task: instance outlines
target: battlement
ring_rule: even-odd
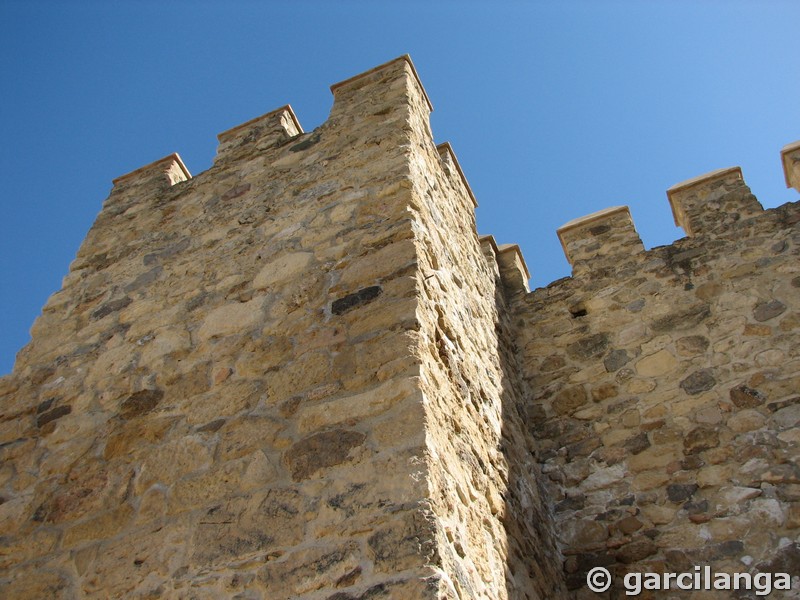
[[[248,121],[217,135],[219,143],[215,163],[225,160],[231,160],[249,153],[259,152],[287,141],[303,133],[302,128],[290,104]]]
[[[138,185],[154,184],[172,186],[179,182],[189,180],[192,176],[177,152],[136,169],[113,180],[114,188],[125,188]]]

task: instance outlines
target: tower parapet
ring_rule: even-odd
[[[744,181],[740,166],[718,170],[684,181],[673,186],[666,192],[671,206],[676,225],[682,227],[688,236],[723,233],[729,230],[736,221],[754,216],[760,213],[763,209]]]
[[[150,185],[158,187],[171,186],[191,178],[191,174],[184,164],[178,153],[173,153],[165,157],[138,168],[113,180],[115,190],[120,191],[129,189],[135,186],[146,186]]]
[[[558,229],[557,233],[567,258],[573,268],[573,274],[578,275],[592,269],[598,268],[600,262],[616,262],[626,259],[643,251],[644,247],[631,218],[628,206],[618,206],[609,208],[572,220]]]
[[[217,135],[219,143],[215,163],[226,160],[234,160],[239,157],[255,154],[287,141],[304,132],[290,105],[287,105],[246,122]]]

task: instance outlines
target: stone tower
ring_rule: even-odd
[[[119,178],[58,292],[48,301],[11,376],[2,379],[4,597],[329,598],[558,597],[561,566],[519,411],[523,397],[496,260],[476,236],[473,198],[449,145],[435,147],[429,127],[431,106],[409,59],[405,56],[333,87],[334,105],[326,123],[306,135],[288,105],[221,134],[214,166],[193,178],[176,154]]]
[[[306,134],[288,105],[221,134],[214,166],[193,178],[176,154],[118,178],[59,291],[49,299],[10,375],[0,380],[0,596],[11,598],[205,598],[332,600],[404,598],[512,600],[599,597],[584,588],[586,572],[604,566],[618,578],[609,594],[623,593],[619,578],[630,571],[681,571],[701,563],[718,570],[799,574],[800,472],[797,465],[800,412],[800,205],[763,211],[735,167],[680,184],[668,192],[677,221],[691,237],[645,252],[625,206],[570,222],[559,231],[574,276],[530,293],[527,268],[518,248],[476,235],[473,196],[449,144],[435,145],[429,124],[430,103],[409,58],[402,57],[332,87],[335,102],[327,122]],[[783,149],[788,184],[799,187],[800,145]]]

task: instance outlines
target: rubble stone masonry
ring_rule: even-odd
[[[800,204],[763,211],[735,167],[677,185],[668,192],[677,223],[691,236],[669,246],[645,250],[625,206],[571,221],[558,231],[574,275],[531,293],[521,252],[476,234],[473,195],[450,145],[434,143],[429,123],[431,104],[408,57],[402,57],[333,86],[334,104],[328,121],[306,134],[288,105],[221,134],[214,166],[194,177],[174,154],[117,179],[59,291],[48,300],[12,373],[0,380],[0,598],[148,598],[300,600],[455,599],[513,600],[620,597],[619,577],[629,571],[680,571],[708,563],[717,571],[800,573],[800,354]],[[613,589],[598,596],[585,588],[585,573],[600,565],[618,576]],[[798,144],[782,150],[788,185],[798,186]]]

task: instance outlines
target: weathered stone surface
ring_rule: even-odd
[[[611,353],[604,359],[604,365],[607,371],[612,372],[616,371],[628,363],[631,359],[626,350],[622,349],[611,351]]]
[[[120,405],[120,416],[124,419],[130,419],[144,415],[155,409],[164,396],[164,391],[156,389],[145,389],[136,392],[124,400]]]
[[[686,436],[683,443],[686,454],[695,454],[704,450],[717,447],[720,442],[719,437],[719,433],[716,429],[704,426],[700,426],[690,431]]]
[[[352,450],[363,444],[366,435],[360,432],[343,430],[333,430],[314,434],[298,442],[285,452],[284,457],[293,479],[297,481],[309,478],[322,469],[338,465],[348,460]]]
[[[587,359],[595,357],[603,353],[609,347],[609,337],[607,333],[599,333],[583,338],[566,347],[567,352],[572,358],[579,359]]]
[[[696,395],[713,388],[716,383],[716,380],[711,369],[702,369],[691,374],[680,382],[680,386],[688,395]]]
[[[561,415],[565,415],[570,414],[588,401],[585,389],[581,386],[575,386],[564,390],[553,400],[553,407],[556,412]]]
[[[730,399],[738,408],[752,408],[763,404],[766,399],[762,393],[745,385],[740,385],[730,390]]]
[[[781,314],[786,310],[786,306],[780,301],[775,299],[756,306],[753,311],[753,318],[757,321],[762,322],[773,318]]]

